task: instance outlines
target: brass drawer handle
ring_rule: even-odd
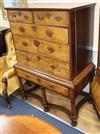
[[[26,48],[28,45],[26,42],[22,42],[22,43]]]
[[[55,17],[56,21],[60,21],[61,19],[61,17],[59,16],[57,16]]]
[[[52,65],[53,66],[49,66],[53,69],[57,68],[56,67]]]
[[[34,44],[37,48],[40,44],[41,43],[37,40],[34,40]]]
[[[53,36],[53,32],[52,31],[48,31],[47,29],[46,33],[48,37],[52,37]]]
[[[29,19],[29,16],[24,16],[24,19],[27,20]]]
[[[25,59],[28,63],[30,60],[27,56]]]
[[[14,14],[16,13],[12,14],[12,16],[15,20],[16,18],[16,14]]]
[[[37,58],[40,62],[41,58],[40,55],[39,57],[38,55]]]
[[[25,32],[25,29],[21,26],[20,28],[19,26],[19,31],[23,33]]]
[[[36,26],[32,26],[32,30],[35,31],[37,30],[37,27]]]
[[[20,11],[17,12],[17,13],[20,17],[22,15]]]
[[[53,15],[49,12],[46,12],[45,14],[48,19]]]
[[[42,16],[37,16],[38,20],[43,20],[45,18]]]
[[[49,47],[48,48],[49,53],[53,53],[55,50],[53,48]]]

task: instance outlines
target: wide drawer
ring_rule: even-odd
[[[65,11],[67,12],[63,11],[33,11],[34,21],[34,23],[39,24],[45,25],[49,25],[60,26],[65,27],[69,26],[70,21],[70,17],[69,12]]]
[[[19,22],[32,23],[33,23],[33,21],[32,12],[30,11],[24,11],[12,10],[8,10],[8,16],[10,21]]]
[[[52,26],[42,26],[38,25],[30,24],[17,23],[11,22],[10,25],[11,23],[11,27],[12,33],[13,33],[21,35],[30,37],[34,38],[41,39],[48,41],[60,43],[63,43],[67,44],[69,43],[68,28],[50,27]]]
[[[26,51],[34,53],[38,53],[48,56],[46,57],[50,57],[63,61],[69,61],[69,45],[66,44],[54,43],[41,40],[39,40],[31,38],[26,38],[28,37],[24,38],[23,36],[19,36],[14,34],[13,36],[14,40],[15,48],[16,48]]]
[[[60,77],[66,79],[70,79],[70,64],[67,64],[67,63],[54,60],[53,60],[49,58],[43,57],[43,56],[30,53],[18,50],[16,50],[17,59],[18,63],[19,63],[28,67],[29,68],[41,71],[52,75]]]
[[[44,79],[32,74],[33,73],[26,72],[19,69],[17,69],[15,68],[17,75],[27,80],[31,81],[40,85],[55,92],[58,93],[62,94],[63,95],[68,96],[68,88],[62,86],[49,81]]]

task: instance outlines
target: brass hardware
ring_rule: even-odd
[[[24,19],[27,20],[29,19],[29,16],[24,16]]]
[[[21,26],[20,28],[19,26],[19,31],[23,33],[24,33],[25,29]]]
[[[36,26],[32,26],[32,30],[35,31],[37,30],[37,27]]]
[[[20,17],[22,15],[20,11],[17,12],[17,13]]]
[[[59,20],[60,22],[61,18],[60,16],[56,16],[55,18],[58,22]]]
[[[38,55],[37,58],[40,62],[41,58],[40,55],[39,57]]]
[[[34,40],[34,44],[37,48],[40,44],[41,43],[37,40]]]
[[[21,43],[25,46],[29,45],[25,42],[23,42]]]
[[[45,18],[42,16],[38,16],[36,17],[40,20],[43,20]]]
[[[53,48],[49,47],[48,46],[48,50],[51,54],[52,53],[55,51]]]
[[[28,57],[24,58],[27,59],[25,60],[29,62],[30,60]]]
[[[53,66],[49,66],[53,69],[57,68],[56,67],[52,65]]]
[[[48,19],[52,16],[50,12],[46,12],[45,14]]]
[[[15,20],[16,18],[16,13],[13,13],[12,16]]]
[[[48,37],[52,37],[53,36],[53,32],[48,30],[47,29],[46,33]]]

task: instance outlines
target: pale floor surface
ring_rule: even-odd
[[[97,116],[94,110],[92,105],[88,103],[85,103],[81,108],[79,114],[78,123],[77,128],[78,128],[88,133],[89,134],[100,134],[100,121]],[[69,99],[63,96],[57,94],[51,91],[47,90],[47,98],[49,103],[52,103],[60,105],[65,107],[69,107],[70,109],[70,106]],[[50,109],[49,113],[59,118],[68,124],[69,122],[69,125],[71,121],[70,120],[68,116],[64,113],[60,111],[54,109]],[[38,107],[43,109],[43,108],[38,100],[37,100],[33,98],[28,98],[28,100],[27,100],[30,104],[38,106]],[[38,90],[39,91],[35,91],[35,93],[40,94],[40,91]],[[81,97],[80,95],[78,99],[82,98]]]

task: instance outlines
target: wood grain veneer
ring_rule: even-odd
[[[90,62],[92,62],[92,53],[89,49],[93,44],[93,28],[94,6],[96,4],[89,4],[91,5],[69,9],[62,9],[30,8],[7,8],[11,29],[13,35],[14,43],[16,50],[17,59],[18,63],[14,66],[16,74],[19,76],[19,79],[23,93],[21,93],[25,96],[21,79],[22,78],[29,80],[40,85],[41,87],[42,98],[35,95],[34,96],[36,99],[37,97],[44,107],[44,111],[48,111],[50,107],[51,108],[56,108],[66,112],[69,116],[72,121],[72,125],[75,126],[77,122],[78,113],[81,106],[86,101],[88,97],[84,99],[77,104],[75,101],[77,97],[82,91],[85,86],[92,81],[94,74],[94,65]],[[58,93],[67,96],[70,100],[70,109],[61,108],[60,106],[52,105],[48,103],[46,98],[45,87]],[[25,12],[27,12],[28,17],[25,17]],[[16,18],[13,14],[13,12],[16,13]]]

